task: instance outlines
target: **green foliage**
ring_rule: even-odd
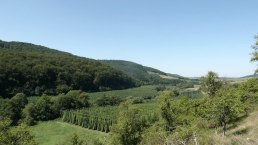
[[[85,107],[85,108],[90,106],[89,99],[89,94],[88,94],[84,92],[83,92],[78,96],[77,97],[78,101],[80,102],[81,106],[76,107],[78,108]]]
[[[17,94],[13,97],[12,97],[11,101],[19,108],[21,109],[25,107],[25,106],[28,102],[26,95],[22,93],[19,93]]]
[[[175,109],[172,105],[175,95],[173,92],[166,91],[164,92],[158,97],[158,101],[161,117],[165,121],[166,125],[165,127],[167,128],[166,130],[170,131],[170,130],[172,131],[174,129],[175,125],[175,117],[177,116],[175,116],[177,112],[174,112],[176,111],[172,109]]]
[[[120,107],[116,106],[106,106],[104,107],[92,107],[84,109],[78,110],[76,110],[64,111],[62,119],[65,123],[66,122],[77,125],[87,128],[104,132],[109,132],[113,124],[117,122]],[[136,104],[138,105],[133,105],[140,110],[141,115],[146,123],[147,124],[151,124],[151,123],[156,121],[157,117],[154,104]]]
[[[242,115],[245,106],[241,100],[241,93],[238,89],[231,86],[226,86],[221,89],[217,91],[215,96],[211,97],[203,97],[194,99],[190,99],[187,97],[178,97],[174,93],[170,91],[166,91],[160,94],[158,98],[159,109],[160,117],[160,121],[147,130],[151,131],[155,130],[157,132],[144,132],[144,136],[142,144],[150,144],[150,142],[154,142],[157,144],[197,144],[197,138],[204,135],[200,132],[203,132],[210,127],[215,128],[222,127],[223,131],[226,132],[226,125],[235,121]]]
[[[199,90],[195,91],[191,91],[190,89],[190,91],[186,90],[187,91],[181,91],[179,94],[179,96],[186,96],[186,97],[194,99],[197,98],[203,97],[203,93]]]
[[[59,113],[57,109],[57,108],[54,107],[54,103],[51,99],[50,97],[46,96],[42,96],[34,103],[36,104],[31,104],[27,105],[25,109],[24,108],[24,113],[26,117],[25,121],[29,121],[30,122],[25,122],[29,125],[33,125],[34,121],[45,121],[57,118]]]
[[[163,91],[158,98],[159,110],[160,118],[159,122],[157,122],[144,132],[144,137],[141,143],[142,144],[188,144],[193,141],[195,134],[198,130],[196,126],[197,119],[194,115],[197,106],[196,105],[197,99],[195,100],[190,99],[187,97],[178,97],[174,92],[168,91]]]
[[[178,84],[184,82],[185,82],[185,78],[183,78],[177,75],[170,75],[176,78],[174,79],[168,79],[160,77],[160,75],[168,76],[167,74],[159,70],[152,68],[140,65],[140,64],[135,63],[127,61],[119,60],[102,60],[103,63],[111,66],[116,69],[120,70],[126,74],[131,77],[136,81],[138,85],[145,85],[164,84]]]
[[[140,145],[165,145],[166,143],[167,135],[167,131],[164,130],[164,124],[160,122],[157,122],[151,126],[143,131],[142,135],[142,139],[140,143]]]
[[[112,106],[119,105],[123,100],[121,98],[112,96],[105,96],[98,98],[95,103],[96,105],[101,106]]]
[[[109,132],[111,127],[116,121],[118,110],[118,108],[116,107],[107,106],[105,107],[93,107],[85,109],[73,111],[64,111],[62,119],[62,121],[77,125],[94,130],[96,130],[104,132]]]
[[[229,85],[224,85],[221,89],[217,91],[216,96],[212,97],[213,98],[208,97],[204,97],[204,98],[200,100],[200,102],[196,104],[198,107],[194,115],[202,118],[208,121],[209,125],[206,127],[219,128],[217,127],[222,127],[223,131],[224,136],[225,135],[226,129],[228,124],[231,123],[235,122],[243,114],[246,107],[246,105],[242,99],[243,97],[243,91],[240,89],[236,87]]]
[[[23,111],[25,117],[24,121],[25,121],[27,125],[33,125],[38,121],[45,121],[54,119],[60,116],[64,110],[75,109],[77,109],[89,107],[89,101],[88,103],[89,95],[84,92],[77,90],[72,90],[74,91],[70,91],[65,95],[66,94],[61,94],[55,97],[43,96],[39,97],[36,101],[29,104],[26,107]]]
[[[80,137],[76,134],[74,134],[71,139],[71,145],[83,145],[83,141],[78,138]]]
[[[223,84],[219,81],[218,76],[216,73],[210,71],[206,76],[201,78],[201,89],[209,96],[214,96],[218,90],[219,90],[222,85]]]
[[[251,61],[255,62],[253,61],[258,61],[258,36],[255,36],[256,42],[253,46],[252,45],[253,51]],[[255,71],[258,72],[258,69]]]
[[[26,43],[14,42],[8,42],[0,41],[0,96],[5,97],[9,97],[13,96],[17,93],[22,92],[29,96],[46,94],[49,95],[56,95],[60,93],[66,93],[70,90],[81,90],[90,92],[102,90],[103,88],[114,89],[123,89],[133,87],[136,85],[131,78],[121,72],[110,67],[95,60],[80,57],[67,53],[54,50],[41,46]]]
[[[144,98],[142,97],[137,97],[129,96],[128,98],[127,96],[127,101],[131,103],[132,104],[139,104],[144,103]]]
[[[176,98],[176,95],[172,92],[166,91],[161,94],[158,99],[159,99],[159,107],[162,120],[164,120],[166,124],[166,130],[172,132],[177,129],[178,126],[183,127],[190,126],[192,122],[193,120],[194,122],[194,101],[196,100],[192,100],[187,97],[182,97]]]
[[[240,89],[241,89],[246,92],[248,92],[254,94],[258,92],[258,78],[253,78],[255,79],[250,79],[247,81],[241,84],[240,85]]]
[[[73,91],[69,91],[65,96],[65,94],[61,94],[54,98],[55,107],[60,111],[60,113],[64,110],[73,109],[77,109],[85,107],[89,107],[90,106],[89,101],[88,103],[89,98],[88,94],[79,90],[71,90]]]
[[[34,139],[34,138],[31,134],[29,130],[28,130],[26,126],[22,125],[16,127],[12,127],[11,124],[11,120],[5,119],[1,119],[0,122],[0,145],[37,145],[37,144]]]
[[[241,101],[240,95],[237,90],[229,87],[224,87],[226,88],[221,89],[219,93],[218,92],[218,96],[211,100],[212,101],[210,105],[211,109],[211,118],[215,123],[218,126],[222,126],[223,128],[223,133],[225,136],[226,129],[226,125],[233,121],[235,121],[244,111],[244,105]]]
[[[111,144],[122,145],[137,145],[141,140],[141,133],[143,130],[145,125],[141,118],[142,117],[139,110],[133,107],[128,103],[127,102],[122,104],[121,103],[120,110],[121,110],[116,124],[112,127],[111,136]]]
[[[0,120],[4,118],[8,118],[11,119],[11,124],[14,125],[18,124],[18,122],[22,117],[22,111],[25,106],[28,102],[28,101],[25,95],[21,93],[17,93],[12,99],[0,99]]]
[[[158,92],[161,91],[165,91],[166,90],[166,86],[162,85],[160,85],[155,88]]]
[[[246,113],[247,113],[252,110],[257,106],[258,102],[258,80],[256,77],[255,79],[251,79],[239,85],[238,87],[241,92],[241,100],[244,104],[245,103],[246,108],[245,109]]]
[[[55,97],[55,101],[54,104],[57,109],[61,111],[68,109],[76,109],[78,105],[79,106],[81,105],[79,101],[74,97],[68,96],[69,95],[60,94],[56,99]]]

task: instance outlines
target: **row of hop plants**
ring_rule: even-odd
[[[63,115],[63,121],[69,123],[84,127],[89,129],[96,130],[104,132],[109,132],[111,130],[111,126],[115,123],[115,119],[99,117],[95,116],[92,116],[75,112],[73,111],[65,111]]]
[[[116,123],[117,118],[119,113],[119,107],[115,106],[108,106],[104,107],[95,107],[78,110],[68,110],[63,112],[63,115],[62,120],[65,122],[80,126],[86,128],[99,131],[106,132],[106,133],[110,131],[113,124]],[[155,106],[151,105],[147,105],[143,104],[144,105],[135,105],[140,109],[142,116],[142,121],[149,123],[155,122],[158,118],[157,114],[154,110]]]

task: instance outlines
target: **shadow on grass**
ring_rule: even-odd
[[[231,130],[236,128],[237,127],[239,126],[237,125],[249,116],[246,114],[243,115],[239,117],[234,121],[233,122],[233,123],[228,125],[227,130]]]
[[[236,135],[242,135],[248,133],[248,131],[251,129],[248,127],[241,129],[234,132],[233,134]]]

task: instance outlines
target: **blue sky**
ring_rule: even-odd
[[[252,74],[257,66],[255,63],[250,63],[251,45],[255,42],[254,35],[258,34],[258,0],[21,0],[0,0],[0,39],[6,41],[20,41],[33,43],[68,52],[81,56],[97,59],[119,59],[133,61],[148,66],[154,67],[166,72],[179,74],[185,76],[201,76],[206,74],[210,70],[217,72],[220,76],[231,77],[235,77]]]

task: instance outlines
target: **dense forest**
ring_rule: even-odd
[[[66,93],[70,90],[80,90],[89,92],[98,91],[129,88],[135,86],[133,79],[124,74],[120,71],[112,68],[95,60],[80,57],[67,53],[47,48],[42,46],[18,42],[8,42],[0,41],[0,96],[4,97],[4,98],[13,96],[18,93],[23,93],[29,96],[46,94],[49,95],[55,95],[61,93]]]
[[[156,69],[149,67],[144,66],[133,62],[120,60],[102,60],[101,62],[109,65],[116,69],[120,70],[129,76],[135,79],[138,84],[143,85],[163,84],[177,84],[185,81],[187,79],[177,75],[168,74],[157,69]]]

